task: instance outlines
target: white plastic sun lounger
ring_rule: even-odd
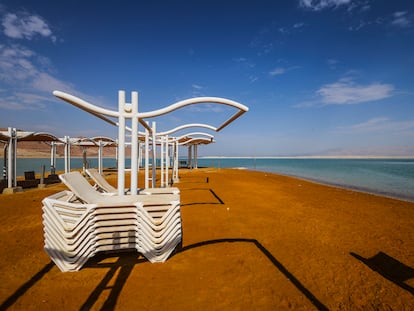
[[[179,195],[141,195],[109,196],[100,194],[92,186],[78,171],[59,176],[72,192],[63,191],[43,199],[43,222],[44,228],[45,250],[61,271],[77,271],[92,257],[99,252],[126,249],[135,249],[146,257],[150,262],[162,262],[166,260],[180,243],[182,238],[181,228],[180,199]]]
[[[107,196],[95,190],[93,186],[83,177],[81,173],[77,171],[74,171],[69,173],[59,175],[59,177],[64,184],[73,192],[78,199],[85,203],[102,203],[106,204],[109,202],[116,204],[124,204],[128,202],[133,202],[137,201],[146,202],[166,202],[174,198],[179,200],[179,194],[173,194],[162,196],[158,196],[153,198],[149,196],[145,195],[135,195],[113,196]]]
[[[95,168],[90,168],[86,170],[87,175],[94,181],[95,185],[94,187],[99,191],[111,195],[117,195],[117,189],[110,184]],[[178,188],[174,187],[168,187],[164,188],[155,188],[139,189],[139,194],[179,194],[180,192]]]
[[[93,204],[72,203],[59,200],[69,196],[65,193],[52,196],[43,200],[43,217],[45,244],[45,250],[62,271],[74,271],[79,270],[88,259],[104,248],[107,250],[128,249],[132,249],[136,248],[134,236],[137,234],[138,222],[138,206],[142,205],[141,203],[131,204],[116,207],[110,206],[106,207],[101,205]],[[108,235],[113,237],[108,240]]]

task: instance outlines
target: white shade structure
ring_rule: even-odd
[[[100,136],[89,138],[77,138],[69,139],[69,145],[80,146],[83,150],[83,156],[84,160],[83,167],[84,172],[86,168],[86,151],[88,147],[98,147],[98,169],[99,173],[103,173],[103,151],[105,147],[113,147],[117,146],[117,142],[113,139],[108,137]],[[65,156],[65,161],[70,161],[70,157],[66,158]],[[66,171],[65,169],[65,174],[71,170]]]
[[[181,101],[161,109],[148,112],[138,112],[138,92],[131,92],[131,103],[126,103],[124,90],[118,93],[118,112],[96,106],[72,95],[54,90],[54,95],[87,112],[118,127],[117,149],[118,161],[118,186],[115,193],[108,195],[99,192],[78,172],[67,173],[59,176],[71,191],[61,192],[43,199],[43,209],[45,248],[50,257],[62,271],[78,271],[88,259],[100,251],[124,249],[135,249],[152,262],[164,262],[182,241],[180,198],[180,194],[162,194],[158,193],[138,194],[138,161],[141,157],[140,141],[145,137],[145,188],[148,188],[149,176],[149,154],[151,141],[152,169],[151,181],[154,188],[156,175],[156,150],[159,145],[161,157],[161,187],[168,187],[170,150],[174,150],[173,158],[178,158],[177,148],[180,144],[188,146],[213,142],[213,135],[197,132],[175,138],[171,135],[179,130],[194,127],[202,127],[214,131],[219,131],[249,110],[245,105],[226,99],[215,97],[200,97]],[[190,105],[201,103],[210,103],[227,105],[236,109],[236,113],[218,126],[207,125],[198,123],[191,123],[163,132],[157,132],[155,120],[149,123],[147,119],[157,117]],[[125,193],[125,145],[131,145],[131,177],[129,194]],[[138,132],[138,123],[145,127],[145,132]]]
[[[67,136],[59,138],[52,134],[44,132],[35,132],[18,130],[15,128],[10,127],[5,131],[0,131],[0,143],[4,143],[3,179],[7,180],[7,187],[6,192],[11,193],[18,190],[17,183],[17,143],[22,141],[27,142],[43,142],[50,145],[50,166],[51,174],[54,175],[56,167],[56,150],[58,145],[64,145],[64,151],[65,173],[70,171],[71,146],[76,145],[84,148],[91,147],[98,147],[98,168],[100,172],[102,172],[103,166],[103,147],[116,146],[116,140],[106,137],[100,136],[89,138],[71,138]]]
[[[59,138],[49,133],[43,132],[31,132],[18,130],[15,128],[9,127],[7,131],[0,131],[0,141],[4,143],[7,150],[4,155],[5,160],[5,164],[3,168],[3,173],[7,179],[7,192],[14,192],[13,189],[17,188],[17,144],[18,141],[26,141],[51,142],[52,144],[51,154],[53,157],[54,151],[54,142],[62,142]],[[53,165],[53,160],[51,160],[51,165]]]
[[[230,106],[236,110],[234,114],[222,123],[216,126],[208,125],[203,125],[214,131],[220,131],[242,115],[248,111],[248,107],[233,100],[217,97],[198,97],[180,101],[173,104],[157,110],[146,112],[139,112],[138,105],[138,92],[131,92],[131,103],[126,103],[125,91],[118,91],[118,110],[116,111],[96,106],[84,100],[70,94],[59,91],[54,91],[53,94],[57,97],[113,125],[118,126],[118,187],[119,195],[123,195],[125,191],[125,157],[126,131],[131,133],[130,141],[131,147],[131,194],[136,194],[134,189],[137,189],[138,172],[139,138],[138,123],[142,125],[151,135],[154,147],[156,143],[156,133],[155,126],[150,126],[145,120],[158,117],[188,106],[206,103],[213,104]],[[127,119],[131,123],[131,127],[127,127],[126,123]],[[191,127],[195,125],[186,125],[183,127]],[[161,134],[168,135],[168,131]],[[156,148],[152,148],[154,154]]]

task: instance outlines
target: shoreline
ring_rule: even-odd
[[[369,156],[360,156],[356,155],[344,156],[324,156],[319,156],[202,156],[198,159],[253,159],[251,160],[258,159],[368,159],[366,160],[373,159],[403,159],[414,160],[414,156],[373,156],[375,155]]]
[[[263,173],[278,175],[287,177],[291,177],[299,180],[303,180],[309,182],[321,185],[340,189],[353,191],[372,195],[380,197],[388,198],[398,200],[405,202],[414,203],[414,197],[399,196],[391,193],[378,191],[376,192],[367,188],[343,184],[335,183],[325,182],[316,178],[309,178],[296,175],[285,174],[281,173],[277,173],[269,171],[251,170],[247,168],[233,168],[236,169],[242,169],[248,170],[254,172],[265,172]]]

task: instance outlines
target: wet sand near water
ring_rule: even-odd
[[[135,252],[100,254],[91,259],[80,271],[61,273],[43,250],[42,198],[67,188],[60,184],[14,194],[0,195],[0,261],[0,310],[289,310],[410,310],[414,304],[414,203],[406,202],[322,185],[284,176],[243,170],[206,168],[180,171],[180,183],[173,185],[180,188],[183,235],[183,248],[164,263],[152,264]],[[106,173],[108,180],[116,186],[116,174]]]

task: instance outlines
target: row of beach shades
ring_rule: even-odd
[[[149,191],[145,194],[120,196],[106,193],[99,193],[78,171],[60,175],[61,180],[66,184],[71,191],[66,190],[47,197],[43,201],[43,217],[45,250],[61,271],[78,271],[89,259],[99,252],[135,249],[151,262],[164,262],[181,242],[182,237],[179,190],[175,188],[166,189],[164,193],[153,194]]]

